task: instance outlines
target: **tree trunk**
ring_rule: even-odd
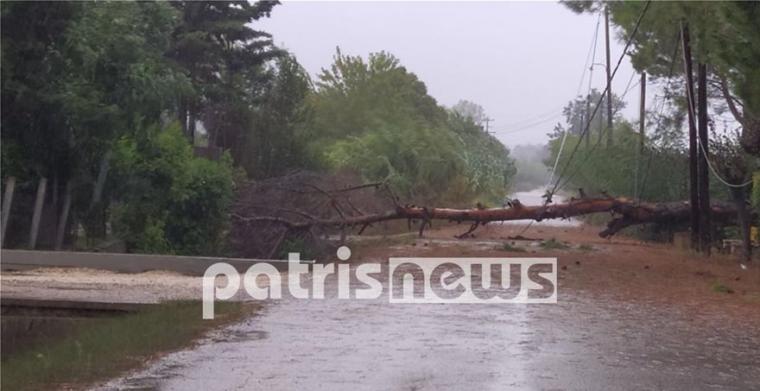
[[[752,114],[746,113],[745,123],[743,124],[740,142],[745,151],[755,156],[760,156],[760,119],[756,119]]]
[[[374,223],[391,220],[420,220],[422,225],[419,235],[423,235],[424,225],[433,220],[446,220],[458,222],[472,222],[471,232],[479,226],[495,221],[561,219],[589,214],[607,212],[618,216],[609,222],[606,229],[599,233],[600,237],[608,238],[625,228],[633,225],[649,223],[680,223],[689,220],[691,213],[690,202],[652,203],[641,203],[625,198],[609,198],[590,198],[572,199],[568,202],[554,205],[528,206],[518,205],[510,208],[470,209],[433,208],[411,206],[399,206],[394,210],[376,214],[369,214],[330,219],[320,219],[312,216],[305,221],[294,221],[281,217],[233,215],[233,218],[246,222],[271,222],[280,223],[291,229],[300,229],[314,226],[333,227],[364,227]],[[714,220],[724,222],[733,221],[736,217],[737,211],[734,206],[725,204],[713,204],[711,210]]]
[[[742,258],[746,261],[751,261],[751,255],[750,223],[751,217],[746,206],[746,187],[732,187],[730,190],[735,206],[736,210],[737,223],[740,229],[742,244]]]

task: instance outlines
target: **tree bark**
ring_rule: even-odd
[[[280,223],[291,229],[299,229],[317,226],[338,228],[345,227],[365,227],[374,223],[391,220],[420,220],[422,227],[419,232],[422,237],[425,224],[429,225],[431,220],[443,220],[473,223],[472,230],[481,225],[496,221],[562,219],[596,213],[611,213],[616,216],[599,235],[605,238],[610,237],[625,228],[633,225],[649,223],[681,223],[689,220],[691,213],[689,202],[654,203],[641,203],[625,198],[591,198],[571,199],[569,202],[543,206],[517,206],[509,208],[469,209],[431,208],[415,206],[399,206],[394,210],[381,213],[330,219],[309,218],[305,221],[294,222],[282,217],[232,215],[239,220],[249,222],[273,222]],[[711,210],[714,220],[724,222],[734,221],[737,211],[735,206],[726,204],[713,204]]]
[[[737,223],[740,229],[742,241],[742,256],[745,261],[751,261],[751,255],[750,223],[751,217],[746,206],[746,187],[731,187],[730,191],[735,205],[737,217]]]

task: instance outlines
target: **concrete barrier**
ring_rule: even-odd
[[[128,273],[138,273],[155,270],[173,271],[183,274],[195,276],[202,276],[207,268],[214,263],[221,262],[229,263],[239,271],[244,272],[253,264],[263,262],[270,263],[281,271],[287,271],[287,260],[268,260],[235,258],[136,254],[101,253],[81,252],[50,251],[10,250],[3,249],[0,254],[0,265],[3,270],[20,270],[45,267],[73,267],[97,269]]]

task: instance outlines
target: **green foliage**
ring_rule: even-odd
[[[124,137],[117,142],[113,159],[115,173],[114,184],[122,195],[114,209],[114,224],[116,232],[124,238],[130,251],[150,253],[202,254],[216,254],[223,251],[227,226],[227,211],[232,199],[233,185],[233,172],[231,158],[227,154],[218,162],[195,157],[189,144],[182,134],[177,124],[162,130],[151,127],[137,137]]]
[[[181,96],[178,103],[178,117],[184,130],[192,140],[195,136],[196,120],[202,120],[208,132],[211,145],[230,151],[237,161],[245,154],[243,142],[251,120],[251,107],[260,99],[263,85],[273,77],[267,70],[266,64],[284,53],[273,46],[271,34],[255,29],[256,20],[269,16],[278,1],[260,1],[253,3],[246,1],[175,1],[171,3],[181,14],[181,21],[173,32],[171,45],[167,54],[180,65],[185,75],[193,81],[192,91]]]
[[[540,247],[546,250],[558,250],[569,249],[570,245],[564,242],[557,240],[554,238],[549,238],[551,239],[541,241],[540,243]]]
[[[645,71],[656,78],[664,77],[676,80],[683,78],[683,55],[679,51],[681,26],[685,24],[689,27],[694,62],[707,64],[710,79],[709,88],[727,104],[732,103],[741,109],[731,111],[736,120],[742,124],[742,147],[757,156],[760,151],[760,43],[760,2],[633,2],[567,1],[566,5],[575,12],[596,12],[605,7],[609,8],[613,22],[624,30],[618,37],[630,37],[645,6],[649,7],[632,42],[631,60],[636,70]]]
[[[588,122],[589,129],[588,132],[594,140],[606,129],[607,125],[606,119],[607,113],[607,101],[606,97],[602,98],[600,91],[594,88],[590,92],[586,97],[578,96],[574,100],[569,102],[563,109],[563,113],[569,134],[579,135],[583,132]],[[617,95],[613,93],[612,100],[613,120],[617,121],[622,119],[621,111],[626,107],[626,102],[621,100]],[[599,107],[594,117],[589,121],[588,117],[593,113],[593,109],[599,102]],[[566,129],[558,125],[554,130],[555,135],[560,133]]]
[[[592,245],[584,243],[579,246],[578,249],[582,251],[594,251],[595,249]]]
[[[311,115],[306,104],[306,98],[311,92],[311,81],[307,73],[292,55],[284,55],[277,60],[271,70],[273,77],[263,88],[262,94],[267,98],[252,112],[245,139],[245,152],[236,161],[246,169],[249,176],[255,178],[266,178],[281,175],[295,168],[314,165],[306,151],[307,130],[310,125]]]
[[[713,292],[720,293],[724,293],[731,294],[735,291],[726,285],[718,281],[716,281],[711,284],[711,289]]]
[[[526,249],[523,248],[509,243],[505,243],[501,246],[497,246],[496,250],[500,250],[512,252],[526,252]]]
[[[263,99],[261,86],[268,77],[264,64],[281,53],[273,48],[270,35],[251,28],[250,23],[268,15],[277,2],[65,2],[55,3],[9,2],[2,5],[2,153],[4,174],[17,176],[21,181],[49,177],[49,193],[61,194],[69,182],[75,188],[71,217],[85,227],[88,235],[105,236],[111,202],[119,200],[110,210],[117,218],[113,224],[125,234],[132,250],[186,253],[209,253],[219,249],[226,216],[221,212],[230,199],[231,180],[229,156],[220,164],[192,158],[192,147],[181,139],[152,130],[137,132],[175,116],[187,120],[189,111],[199,120],[204,110],[214,145],[234,146],[231,152],[241,157],[245,143],[238,142],[248,128],[257,99]]]
[[[302,237],[297,236],[293,237],[290,237],[284,240],[280,246],[274,259],[288,259],[288,253],[299,253],[301,258],[301,259],[310,260],[317,259],[320,255],[318,250]]]
[[[635,189],[643,201],[672,201],[688,199],[688,171],[686,155],[681,149],[662,147],[646,143],[643,153],[639,153],[639,137],[626,122],[618,122],[615,131],[615,143],[611,146],[597,145],[593,142],[588,146],[576,136],[568,136],[563,154],[559,162],[558,171],[567,165],[570,153],[577,143],[581,143],[562,180],[563,184],[569,179],[565,189],[573,195],[577,194],[575,189],[582,188],[589,195],[594,196],[604,191],[613,196],[626,196],[633,199]],[[559,150],[561,139],[557,138],[550,142],[551,157],[549,161],[553,162]],[[638,177],[639,183],[637,187],[634,179]]]
[[[106,189],[102,198],[91,197],[102,189],[101,171],[107,175],[107,163],[111,148],[116,140],[149,123],[157,123],[165,109],[170,107],[175,93],[187,88],[188,82],[164,56],[169,44],[170,34],[177,20],[175,11],[166,3],[101,2],[97,3],[34,3],[12,2],[2,6],[3,37],[2,42],[2,138],[5,173],[31,180],[45,177],[50,179],[49,193],[61,194],[69,183],[76,189],[71,216],[82,223],[89,235],[104,236],[106,231],[105,209],[110,201],[110,189]]]
[[[332,170],[349,169],[357,171],[368,181],[387,181],[405,198],[416,202],[467,203],[479,198],[492,201],[502,198],[515,171],[507,149],[475,123],[472,117],[460,115],[440,107],[427,92],[426,86],[400,64],[398,59],[384,52],[370,54],[369,59],[344,55],[338,50],[334,63],[329,70],[323,70],[316,83],[316,91],[310,98],[310,109],[313,114],[313,124],[310,129],[308,152],[319,165]]]
[[[134,128],[143,120],[155,121],[171,99],[172,91],[183,88],[184,79],[164,60],[163,54],[168,46],[168,36],[176,18],[172,8],[162,3],[142,3],[138,6],[131,3],[110,2],[106,3],[61,3],[51,7],[47,4],[13,3],[3,6],[2,75],[3,142],[10,141],[24,150],[23,163],[40,176],[70,178],[76,170],[96,170],[106,146],[114,139]]]

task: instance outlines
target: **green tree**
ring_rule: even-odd
[[[563,114],[570,133],[576,135],[580,135],[585,128],[587,123],[589,123],[589,129],[588,133],[591,138],[601,137],[602,132],[606,129],[606,123],[605,119],[607,111],[607,102],[606,98],[600,100],[601,92],[594,88],[590,92],[586,97],[580,96],[569,102],[563,109]],[[614,92],[612,96],[613,116],[613,121],[618,121],[622,119],[621,111],[626,107],[626,102],[622,101]],[[601,102],[595,116],[589,122],[589,118],[598,102]],[[564,131],[561,127],[558,131]]]
[[[23,172],[11,172],[7,174],[32,179],[43,177],[52,178],[52,194],[62,193],[68,183],[73,183],[76,193],[92,200],[75,202],[72,215],[85,220],[88,231],[101,235],[105,232],[104,212],[108,199],[99,201],[108,164],[109,152],[114,141],[147,123],[156,122],[171,100],[173,93],[186,87],[185,78],[163,59],[168,46],[170,33],[176,20],[176,12],[165,3],[32,3],[10,2],[2,5],[2,35],[2,138],[4,151],[15,151],[15,163],[8,167],[22,168]]]
[[[454,112],[460,115],[460,116],[468,118],[478,126],[483,126],[487,118],[488,118],[483,107],[478,104],[468,100],[460,100],[450,109]]]
[[[361,57],[344,55],[338,50],[333,65],[321,73],[316,83],[316,90],[309,100],[314,123],[310,130],[308,150],[322,166],[334,170],[349,168],[357,171],[370,181],[388,181],[408,199],[424,203],[468,203],[480,197],[496,200],[502,197],[515,170],[507,149],[471,119],[449,111],[439,105],[427,92],[425,84],[401,65],[398,59],[384,52],[370,54],[366,61]]]
[[[113,159],[115,175],[111,178],[113,188],[120,194],[113,208],[115,230],[125,241],[130,252],[218,255],[224,251],[228,220],[227,215],[233,194],[233,172],[231,158],[227,153],[217,162],[193,156],[192,148],[177,124],[162,130],[154,126],[150,127],[134,136],[124,136],[117,142]]]
[[[615,144],[609,148],[594,147],[593,142],[589,147],[575,135],[568,136],[564,150],[558,165],[558,170],[568,167],[560,182],[562,186],[559,190],[564,190],[573,195],[577,194],[575,189],[582,188],[588,195],[599,195],[602,191],[615,196],[625,196],[653,202],[682,200],[688,197],[688,172],[686,155],[683,149],[646,142],[643,152],[639,153],[639,136],[629,123],[620,121],[615,124]],[[550,141],[550,158],[546,161],[553,164],[558,153],[562,138],[556,138]],[[572,160],[568,151],[572,151],[579,142],[578,150]]]
[[[185,132],[192,141],[195,137],[196,120],[201,120],[206,124],[211,144],[231,151],[237,161],[243,153],[240,146],[244,145],[245,132],[251,119],[250,108],[260,96],[262,86],[272,75],[266,71],[266,63],[282,54],[272,43],[270,34],[253,28],[253,24],[261,18],[269,16],[277,1],[259,1],[253,4],[247,1],[176,1],[171,3],[181,14],[180,22],[172,34],[173,39],[168,55],[183,67],[187,75],[192,81],[193,91],[180,97],[178,107],[179,118]]]
[[[307,73],[291,54],[278,58],[272,70],[273,76],[265,86],[262,94],[266,99],[253,109],[248,130],[245,140],[245,153],[240,158],[240,163],[246,170],[250,177],[264,178],[281,175],[294,168],[307,167],[313,164],[306,152],[306,132],[311,123],[311,114],[305,102],[311,91],[311,81]]]
[[[713,86],[720,94],[736,120],[742,125],[741,144],[749,153],[760,155],[760,44],[760,22],[760,4],[756,2],[616,2],[591,1],[569,1],[564,3],[575,12],[597,12],[604,7],[609,7],[613,22],[623,29],[623,38],[631,35],[645,5],[649,8],[639,27],[639,31],[634,38],[631,59],[635,69],[645,71],[656,77],[683,77],[682,55],[678,51],[680,37],[679,32],[683,22],[689,26],[695,61],[707,64]],[[676,64],[674,74],[670,72],[672,62]]]

